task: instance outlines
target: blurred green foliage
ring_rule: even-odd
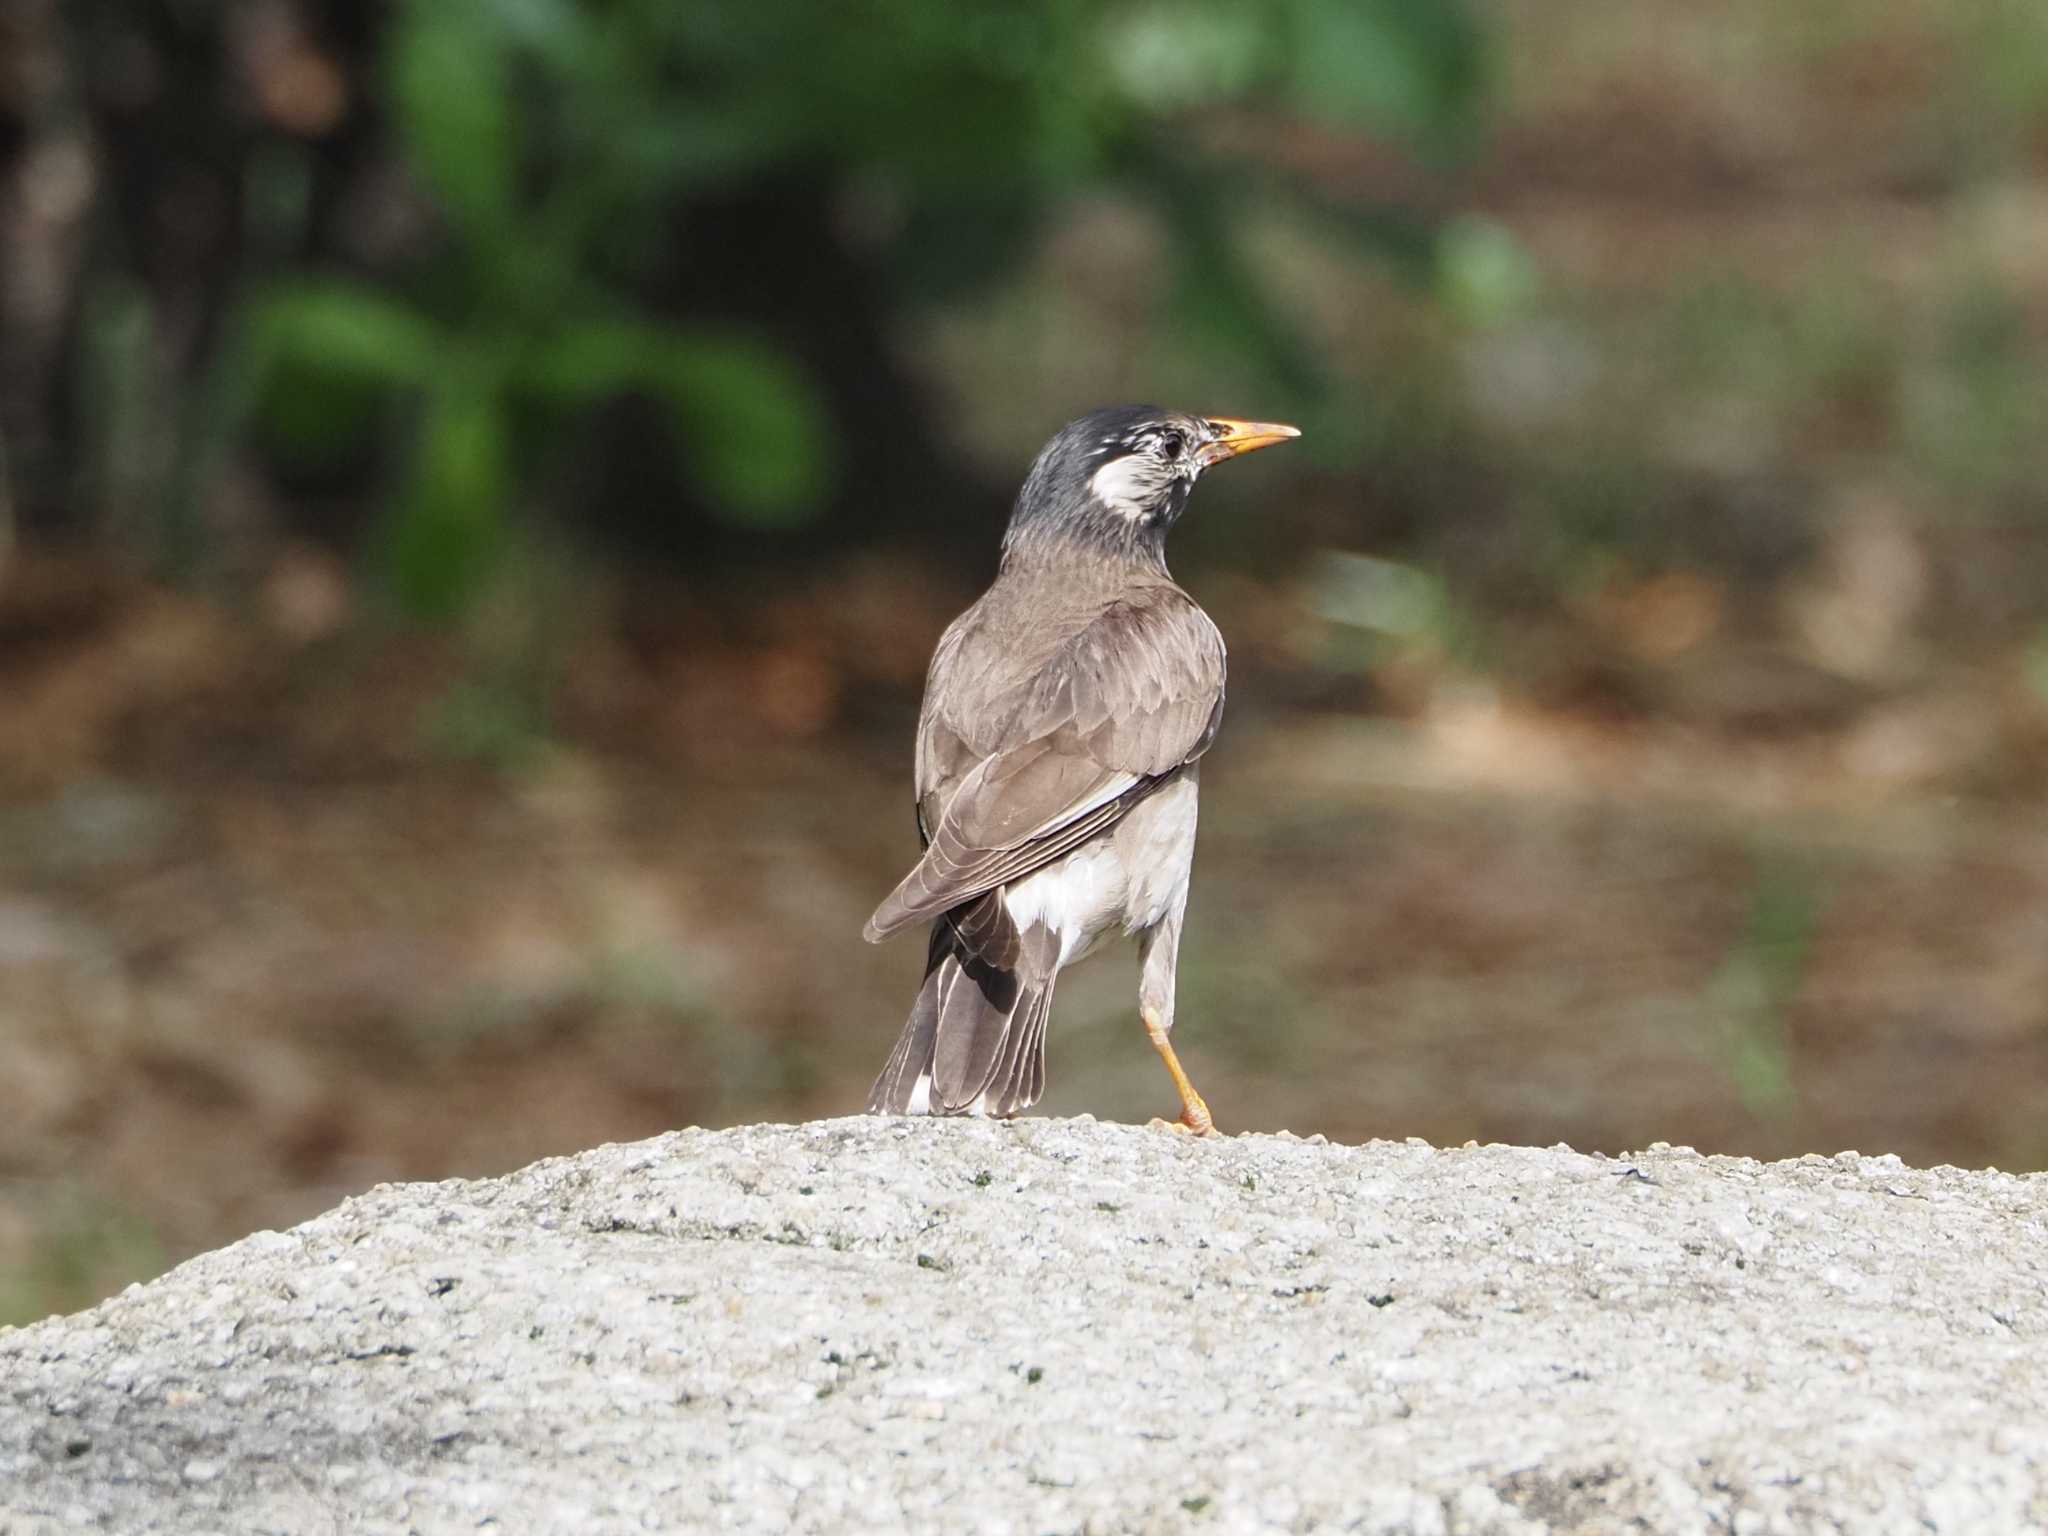
[[[1759,1117],[1786,1113],[1797,1101],[1787,1014],[1805,978],[1815,935],[1826,903],[1825,892],[1813,872],[1779,849],[1764,847],[1756,853],[1756,870],[1746,922],[1709,986],[1718,1054],[1746,1110]]]
[[[1232,206],[1244,192],[1214,131],[1230,110],[1258,108],[1395,136],[1434,162],[1462,154],[1478,133],[1486,77],[1484,39],[1468,11],[1443,0],[1288,0],[1264,7],[1073,0],[958,7],[903,0],[853,7],[628,0],[428,0],[400,10],[382,41],[381,92],[408,175],[429,192],[444,225],[430,255],[408,269],[316,278],[294,271],[257,295],[229,368],[274,450],[312,460],[391,429],[390,401],[401,401],[403,449],[378,551],[392,590],[416,614],[452,616],[474,601],[506,547],[507,515],[534,494],[555,429],[600,403],[634,395],[661,405],[687,481],[715,514],[742,525],[781,526],[816,516],[833,488],[832,405],[793,349],[718,319],[719,295],[690,295],[684,320],[647,301],[676,242],[725,239],[714,210],[748,188],[790,198],[826,197],[893,304],[908,305],[973,291],[1019,260],[1063,198],[1114,183],[1152,202],[1167,221],[1181,315],[1247,355],[1297,399],[1318,384],[1309,348],[1273,307],[1236,247]],[[1479,305],[1516,279],[1511,255],[1483,238],[1462,240],[1457,290]],[[1362,220],[1368,244],[1413,258],[1429,237],[1401,219]]]
[[[56,1313],[80,1308],[128,1283],[160,1273],[169,1263],[163,1244],[147,1222],[131,1210],[78,1186],[66,1184],[32,1191],[21,1207],[35,1234],[34,1261],[13,1272],[0,1271],[0,1328],[22,1325]]]
[[[403,13],[387,45],[390,98],[410,169],[433,193],[450,227],[436,266],[412,299],[365,281],[287,279],[260,297],[249,340],[263,384],[311,376],[405,392],[417,407],[415,440],[383,539],[383,566],[397,594],[414,612],[445,617],[474,597],[505,544],[503,519],[519,488],[519,406],[566,414],[625,392],[644,392],[666,405],[694,476],[718,507],[747,520],[772,521],[798,514],[816,498],[827,460],[819,403],[792,362],[755,339],[706,326],[670,326],[635,305],[612,246],[617,229],[637,227],[699,166],[662,114],[659,89],[630,33],[662,8],[626,8],[619,16],[529,1],[495,6],[426,3]],[[273,392],[268,408],[289,420],[298,402],[286,388]]]

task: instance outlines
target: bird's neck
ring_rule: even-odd
[[[1165,555],[1166,525],[1114,515],[1059,522],[1013,524],[1004,540],[1000,569],[1002,574],[1035,572],[1091,585],[1101,583],[1115,585],[1135,577],[1169,577]]]

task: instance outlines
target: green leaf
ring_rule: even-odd
[[[644,328],[625,322],[593,320],[574,323],[549,337],[532,351],[520,369],[519,384],[560,404],[588,404],[654,384],[649,337]]]
[[[1230,215],[1212,181],[1171,152],[1156,154],[1149,167],[1148,187],[1158,201],[1173,236],[1175,282],[1172,297],[1178,331],[1216,356],[1234,358],[1241,369],[1259,371],[1279,393],[1278,400],[1309,400],[1323,392],[1325,371],[1310,346],[1275,305],[1238,247]]]
[[[1102,46],[1106,66],[1124,94],[1150,112],[1171,112],[1242,95],[1267,72],[1273,44],[1271,26],[1259,10],[1236,4],[1189,5],[1183,0],[1154,0],[1151,4],[1108,12]]]
[[[1523,307],[1537,290],[1540,281],[1533,259],[1509,229],[1493,220],[1476,214],[1457,218],[1442,230],[1438,244],[1437,292],[1449,310],[1468,323],[1481,326],[1499,324]]]
[[[393,88],[403,142],[417,170],[454,216],[473,233],[494,231],[506,224],[512,208],[515,174],[515,145],[508,62],[503,40],[494,25],[495,10],[474,0],[415,0],[399,12],[403,19],[392,50]]]
[[[781,354],[745,339],[673,333],[650,340],[649,380],[671,407],[684,441],[685,457],[718,508],[742,522],[766,526],[788,526],[809,520],[818,510],[827,464],[827,434],[822,407],[808,380]]]
[[[350,283],[313,281],[274,289],[257,304],[253,335],[259,373],[278,362],[393,384],[415,384],[427,381],[445,349],[438,327],[414,311],[369,289]]]
[[[1709,986],[1726,1066],[1745,1108],[1758,1115],[1783,1113],[1797,1101],[1787,1016],[1806,975],[1813,941],[1825,903],[1825,890],[1812,872],[1774,850],[1760,851],[1747,922]]]
[[[570,0],[491,0],[494,22],[508,40],[521,48],[570,52],[587,45],[587,37],[594,19]]]
[[[1296,104],[1319,115],[1402,135],[1426,150],[1447,155],[1465,147],[1473,130],[1485,76],[1483,37],[1470,12],[1457,0],[1299,0],[1291,85]]]
[[[566,407],[640,390],[668,405],[689,467],[715,508],[741,522],[770,526],[802,523],[817,511],[828,459],[824,411],[811,384],[787,358],[770,348],[742,337],[599,320],[567,326],[528,358],[519,371],[519,384]]]
[[[444,619],[458,615],[478,592],[503,548],[504,508],[510,485],[510,440],[503,396],[483,370],[467,368],[453,371],[431,397],[418,444],[411,478],[386,533],[385,566],[392,590],[406,609],[423,618]]]

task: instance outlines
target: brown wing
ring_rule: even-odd
[[[1223,640],[1198,605],[1176,588],[1162,588],[1135,602],[1113,603],[1020,681],[1007,688],[1000,669],[961,673],[961,637],[950,632],[935,661],[919,748],[920,825],[929,841],[923,858],[878,908],[864,930],[870,942],[938,915],[1048,864],[1112,825],[1168,777],[1206,751],[1221,720],[1226,667]]]

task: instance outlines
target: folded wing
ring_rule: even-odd
[[[864,934],[872,942],[940,915],[1056,860],[1115,824],[1129,809],[1206,750],[1220,721],[1227,668],[1221,636],[1195,603],[1176,588],[1165,588],[1142,604],[1117,602],[1081,630],[1017,690],[1013,711],[949,786],[920,784],[921,804],[932,787],[944,798],[935,816],[920,815],[928,839],[925,855],[870,918]],[[943,701],[927,729],[962,744],[975,734],[946,720]],[[986,700],[969,700],[968,712],[986,719]],[[935,672],[931,692],[943,696],[947,679]],[[920,774],[933,754],[920,745]]]

